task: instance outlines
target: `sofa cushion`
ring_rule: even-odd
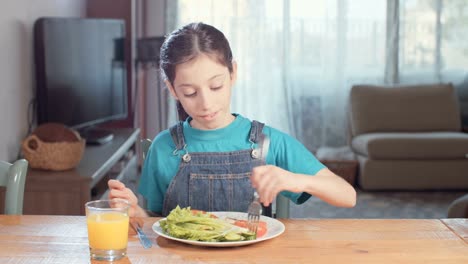
[[[358,183],[361,189],[366,190],[454,190],[468,189],[468,159],[448,160],[372,160],[358,155],[360,166],[360,172],[358,178]]]
[[[384,87],[365,85],[357,85],[352,87],[350,97],[351,131],[353,136],[365,133],[378,132],[419,132],[442,131],[461,131],[461,121],[458,101],[454,87],[450,84],[437,84],[435,85],[426,85],[398,87]]]
[[[369,157],[371,159],[379,160],[390,159],[395,160],[418,159],[465,159],[468,152],[468,134],[459,132],[423,132],[421,133],[370,133],[357,136],[352,139],[351,146],[354,151],[361,155]]]

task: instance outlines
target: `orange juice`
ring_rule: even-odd
[[[128,237],[129,215],[117,212],[104,212],[102,213],[95,213],[87,216],[87,220],[89,244],[90,248],[94,249],[109,250],[115,250],[124,249],[127,247]]]

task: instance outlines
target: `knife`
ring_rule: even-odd
[[[135,221],[130,221],[132,226],[136,231],[141,244],[142,244],[144,248],[150,248],[152,247],[152,243],[151,241],[142,230],[140,227],[139,223]]]

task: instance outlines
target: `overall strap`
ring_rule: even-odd
[[[264,125],[264,123],[259,122],[255,120],[253,120],[251,126],[250,134],[249,137],[249,141],[256,144],[257,143],[261,141],[263,136],[262,132]]]
[[[183,123],[184,122],[180,121],[178,123],[170,128],[170,133],[173,140],[176,146],[177,151],[178,150],[182,150],[184,148],[185,144],[184,136],[183,131]]]
[[[260,143],[263,144],[264,136],[262,132],[264,125],[264,123],[259,122],[253,119],[252,123],[249,137],[249,141],[256,144]],[[262,205],[263,215],[270,217],[272,217],[272,206],[270,205],[266,207]]]

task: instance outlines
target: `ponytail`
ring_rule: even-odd
[[[185,110],[180,102],[181,101],[177,101],[176,105],[177,107],[177,111],[179,119],[179,121],[185,121],[189,116]]]

